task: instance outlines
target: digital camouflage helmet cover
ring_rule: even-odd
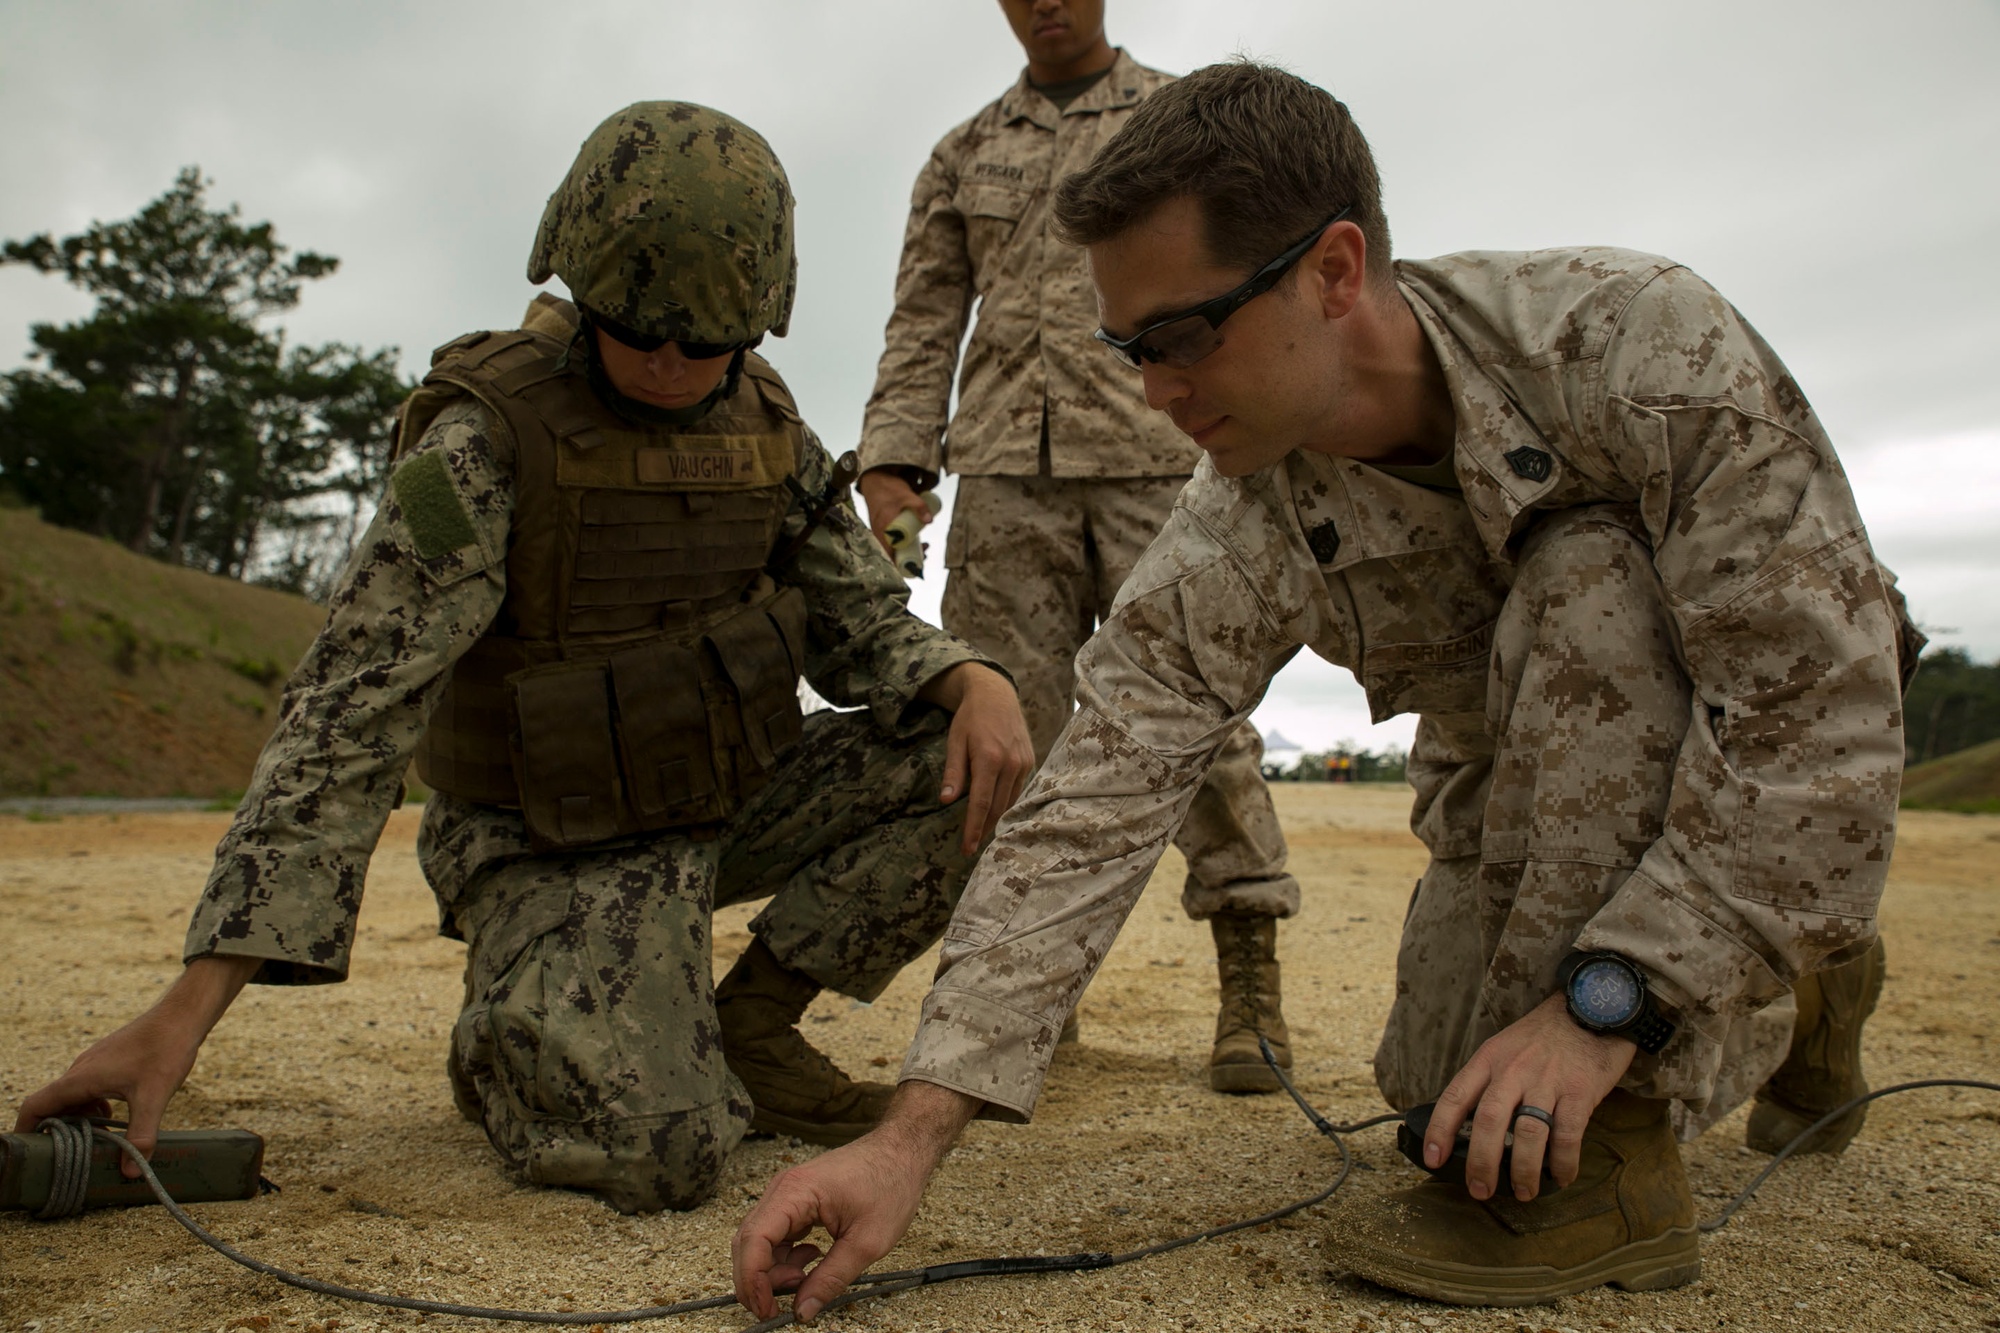
[[[717,343],[745,341],[767,332],[784,335],[796,286],[792,194],[784,170],[764,138],[735,118],[695,103],[658,101],[636,103],[612,115],[592,132],[544,211],[528,266],[528,278],[537,285],[560,275],[579,305],[629,329],[655,337]]]

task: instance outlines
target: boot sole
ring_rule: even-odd
[[[1541,1265],[1518,1267],[1483,1267],[1393,1253],[1360,1250],[1345,1257],[1351,1272],[1385,1287],[1438,1302],[1464,1306],[1507,1307],[1535,1304],[1607,1284],[1627,1291],[1642,1292],[1674,1288],[1698,1279],[1702,1271],[1698,1232],[1694,1226],[1669,1230],[1657,1237],[1630,1243],[1568,1270]]]
[[[1256,1064],[1235,1064],[1213,1065],[1209,1067],[1209,1080],[1213,1091],[1232,1094],[1250,1094],[1278,1092],[1281,1088],[1280,1082],[1267,1065],[1260,1062]]]
[[[838,1147],[851,1142],[875,1127],[873,1123],[835,1122],[831,1123],[799,1119],[759,1108],[754,1113],[751,1125],[752,1131],[781,1136],[788,1136],[821,1146]]]

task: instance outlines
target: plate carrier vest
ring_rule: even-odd
[[[526,329],[470,334],[443,346],[403,414],[396,453],[411,449],[445,405],[470,394],[509,436],[515,460],[515,502],[505,566],[506,597],[491,628],[455,663],[414,756],[424,783],[467,800],[520,809],[538,849],[575,847],[649,831],[712,826],[732,817],[770,779],[803,732],[797,686],[804,664],[806,603],[798,589],[777,586],[768,572],[808,441],[793,399],[775,370],[748,354],[737,390],[695,425],[672,427],[640,425],[614,414],[592,391],[570,337],[574,308],[541,297]]]

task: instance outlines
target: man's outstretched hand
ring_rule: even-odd
[[[260,964],[256,958],[217,958],[196,959],[150,1009],[86,1049],[59,1078],[28,1096],[19,1107],[15,1132],[32,1132],[43,1119],[68,1114],[109,1117],[113,1100],[128,1107],[126,1139],[150,1157],[167,1103],[189,1074],[204,1038]],[[127,1179],[137,1179],[140,1170],[130,1159],[121,1157],[121,1170]]]
[[[806,1322],[899,1242],[916,1214],[928,1177],[980,1105],[974,1098],[931,1084],[913,1081],[902,1083],[880,1126],[861,1138],[777,1175],[732,1239],[735,1297],[761,1321],[777,1314],[776,1294],[795,1289],[794,1313]],[[818,1226],[834,1241],[827,1252],[803,1240]]]
[[[1498,1185],[1506,1182],[1523,1202],[1537,1197],[1544,1157],[1559,1187],[1572,1183],[1578,1174],[1584,1130],[1599,1103],[1616,1087],[1638,1050],[1630,1040],[1587,1032],[1569,1017],[1562,996],[1553,996],[1484,1043],[1436,1102],[1425,1137],[1425,1161],[1434,1168],[1445,1161],[1461,1125],[1470,1115],[1474,1126],[1466,1167],[1467,1191],[1479,1200],[1492,1197]],[[1513,1134],[1510,1182],[1498,1181],[1500,1158],[1509,1132]],[[1525,1104],[1552,1113],[1554,1129],[1517,1112]]]

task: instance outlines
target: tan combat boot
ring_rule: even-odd
[[[1356,1274],[1381,1285],[1435,1301],[1471,1306],[1515,1306],[1535,1303],[1608,1283],[1633,1292],[1677,1287],[1700,1276],[1701,1259],[1691,1197],[1664,1101],[1644,1100],[1615,1089],[1598,1108],[1585,1132],[1579,1176],[1571,1185],[1522,1204],[1503,1178],[1495,1199],[1474,1201],[1462,1185],[1432,1179],[1347,1215],[1335,1257]]]
[[[760,939],[755,939],[716,989],[716,1006],[726,1064],[748,1090],[755,1108],[752,1129],[830,1146],[847,1143],[875,1126],[894,1092],[890,1085],[853,1080],[803,1038],[796,1026],[821,986],[804,975],[782,965]]]
[[[1879,936],[1861,958],[1802,978],[1794,988],[1798,1012],[1788,1058],[1758,1092],[1747,1127],[1746,1142],[1754,1149],[1775,1154],[1828,1111],[1869,1090],[1862,1071],[1860,1045],[1864,1023],[1876,1007],[1885,977],[1885,949]],[[1864,1124],[1867,1107],[1863,1104],[1823,1129],[1797,1151],[1840,1153]]]
[[[1260,1032],[1269,1040],[1279,1065],[1289,1070],[1292,1065],[1288,1030],[1281,1011],[1279,967],[1275,954],[1276,917],[1220,911],[1209,919],[1216,947],[1221,991],[1215,1038],[1209,1066],[1211,1088],[1225,1093],[1261,1093],[1279,1091],[1280,1083],[1263,1058],[1257,1040]]]

